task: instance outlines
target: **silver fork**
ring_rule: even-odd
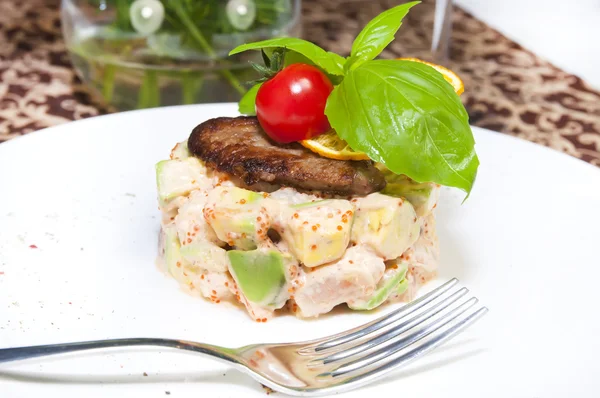
[[[376,320],[359,327],[331,336],[307,342],[279,344],[259,344],[233,349],[189,341],[152,338],[137,338],[94,341],[0,349],[0,363],[48,355],[101,348],[135,346],[158,346],[188,350],[206,355],[229,364],[251,376],[262,384],[282,393],[298,396],[316,396],[343,392],[368,384],[390,372],[405,365],[445,342],[472,324],[488,311],[486,307],[479,306],[477,297],[466,298],[467,288],[457,288],[458,280],[454,278],[426,295]]]

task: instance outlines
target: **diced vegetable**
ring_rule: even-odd
[[[163,230],[165,242],[164,246],[165,248],[165,259],[168,272],[180,283],[186,285],[190,285],[191,279],[185,272],[185,267],[190,264],[183,258],[180,252],[180,244],[176,230],[172,227]]]
[[[348,302],[348,306],[352,309],[357,310],[370,310],[377,307],[387,300],[392,293],[401,294],[405,291],[408,286],[406,275],[408,268],[408,263],[404,261],[400,261],[396,266],[396,268],[388,268],[379,282],[375,291],[371,296],[359,298]]]
[[[170,158],[173,159],[178,159],[180,160],[185,159],[191,156],[191,154],[189,150],[187,145],[187,141],[182,141],[175,145],[171,152]]]
[[[352,241],[356,243],[365,244],[369,246],[378,254],[386,260],[394,259],[398,257],[412,245],[418,239],[420,231],[420,223],[416,213],[410,202],[401,198],[396,198],[378,193],[374,193],[359,201],[352,232]]]
[[[336,199],[313,202],[291,206],[284,214],[287,227],[280,232],[283,239],[288,245],[292,253],[307,267],[312,267],[334,261],[342,257],[349,243],[353,217],[353,208],[349,201]]]
[[[385,188],[381,193],[391,196],[406,198],[413,206],[418,216],[425,216],[429,214],[436,205],[439,198],[440,186],[434,183],[419,183],[411,179],[404,175],[396,175],[384,167],[379,167],[384,174],[387,184]]]
[[[287,298],[286,281],[284,263],[284,256],[276,250],[270,249],[259,249],[250,251],[232,250],[227,252],[230,262],[230,272],[247,300],[258,305],[268,307],[279,308],[284,305]]]
[[[263,205],[266,200],[261,194],[236,187],[217,187],[208,195],[208,203],[204,210],[205,219],[211,226],[220,240],[243,250],[252,250],[256,248],[258,243],[265,240],[270,223],[270,217]]]
[[[195,241],[180,248],[180,254],[186,261],[212,272],[216,272],[221,273],[227,271],[228,259],[226,250],[211,243],[203,241]]]
[[[185,159],[164,160],[156,164],[156,176],[159,199],[162,205],[171,200],[179,196],[186,195],[193,190],[201,188],[201,183],[206,179],[205,175],[206,171],[205,167],[196,157],[190,157]]]

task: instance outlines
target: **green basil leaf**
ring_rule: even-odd
[[[393,41],[396,33],[402,24],[402,21],[412,7],[420,3],[420,1],[415,1],[397,6],[386,11],[378,15],[366,25],[356,38],[353,43],[350,56],[345,66],[346,71],[356,67],[365,62],[373,59],[379,55],[387,45]]]
[[[285,56],[284,66],[288,66],[294,64],[301,63],[315,66],[319,66],[303,55],[294,51],[288,50]],[[334,74],[328,73],[324,71],[333,85],[337,85],[343,80],[343,76]]]
[[[382,163],[395,174],[404,174],[418,182],[431,182],[459,188],[469,193],[475,180],[479,161],[474,149],[474,139],[468,121],[468,114],[452,87],[439,72],[427,65],[411,61],[389,60],[374,60],[366,63],[347,73],[342,83],[335,88],[328,99],[325,112],[331,125],[344,140],[355,150],[364,152],[374,161]]]
[[[286,48],[302,55],[312,61],[315,65],[319,67],[329,74],[343,76],[344,73],[343,66],[345,59],[339,55],[331,52],[327,52],[318,46],[308,41],[296,38],[277,38],[258,42],[241,45],[233,49],[228,55],[232,55],[249,50],[257,50],[278,47]]]
[[[300,63],[314,66],[319,67],[317,65],[305,56],[297,52],[288,49],[285,53],[284,63],[284,67],[294,64]],[[337,85],[343,80],[343,76],[339,75],[335,75],[327,72],[320,68],[329,78],[333,85]],[[275,49],[273,48],[268,48],[264,50],[267,56],[272,57],[272,54]]]
[[[258,83],[251,88],[246,92],[239,102],[238,109],[240,114],[247,115],[256,115],[255,105],[256,99],[257,94],[259,89],[263,83]]]

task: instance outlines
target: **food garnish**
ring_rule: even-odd
[[[347,59],[298,38],[282,38],[239,46],[232,53],[253,49],[262,51],[264,66],[254,66],[263,75],[240,101],[239,110],[247,116],[211,118],[195,126],[188,139],[173,148],[170,159],[159,162],[156,167],[161,223],[160,256],[162,267],[183,285],[214,303],[237,302],[243,305],[253,320],[263,323],[285,308],[302,318],[320,316],[342,303],[354,310],[370,310],[388,302],[411,301],[421,286],[436,277],[439,255],[435,216],[441,185],[456,187],[470,193],[479,164],[466,112],[458,96],[464,88],[459,77],[446,68],[415,59],[373,60],[391,41],[414,2],[395,7],[372,20],[358,36]]]
[[[429,62],[421,60],[417,58],[405,57],[397,59],[404,60],[422,63],[428,65],[432,67],[443,75],[444,79],[450,83],[453,87],[457,95],[461,95],[464,91],[464,84],[459,76],[451,70],[443,66],[439,65]]]
[[[265,68],[261,69],[269,77],[257,90],[255,103],[256,115],[264,131],[275,141],[281,143],[288,143],[311,138],[331,129],[324,111],[328,97],[333,89],[333,85],[325,74],[315,66],[302,63],[298,63],[281,68],[277,64],[274,71]],[[284,50],[277,50],[273,56],[274,61],[282,59]],[[270,60],[263,52],[265,62],[269,68],[273,66]]]
[[[347,142],[340,138],[338,134],[333,129],[316,137],[300,141],[303,146],[324,157],[341,160],[366,160],[370,159],[368,155],[362,152],[355,151],[349,146]],[[450,70],[442,66],[415,58],[400,58],[400,60],[405,60],[422,63],[431,66],[442,74],[445,80],[451,83],[457,95],[464,93],[464,85],[460,77]]]
[[[324,113],[335,134],[355,153],[363,153],[370,159],[384,165],[394,174],[405,175],[418,182],[431,182],[460,189],[469,194],[475,181],[479,162],[475,149],[475,141],[468,122],[468,115],[457,94],[463,90],[460,78],[447,69],[412,59],[374,60],[394,38],[403,18],[417,2],[410,2],[385,11],[367,24],[354,41],[349,58],[325,50],[310,42],[296,38],[280,38],[242,45],[231,51],[230,55],[249,50],[262,50],[268,55],[285,50],[284,66],[299,64],[313,65],[328,77],[334,88],[327,98]],[[240,113],[253,115],[261,87],[254,86],[240,101]],[[302,144],[322,155],[336,156],[335,150],[324,150],[328,145]],[[335,143],[334,148],[343,148],[341,144]],[[285,98],[279,98],[280,102],[289,101]]]
[[[355,151],[349,146],[347,142],[340,138],[338,134],[332,130],[310,139],[300,141],[300,144],[314,152],[324,157],[332,159],[343,160],[368,160],[370,159],[368,155],[362,152]]]

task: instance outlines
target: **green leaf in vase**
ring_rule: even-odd
[[[474,147],[475,142],[468,122],[468,115],[458,96],[442,75],[430,66],[416,62],[395,60],[375,60],[366,62],[347,73],[341,84],[336,87],[328,99],[325,111],[331,125],[336,131],[354,150],[365,152],[372,160],[382,163],[395,174],[403,174],[419,182],[433,182],[458,188],[469,193],[475,180],[479,162]]]

